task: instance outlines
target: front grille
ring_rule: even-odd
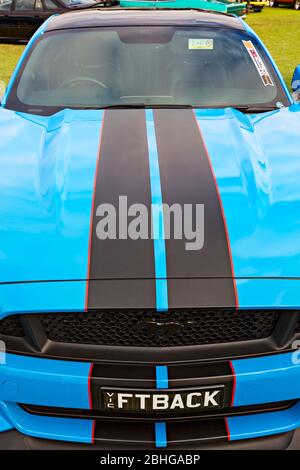
[[[7,351],[42,356],[86,360],[104,360],[138,362],[156,362],[219,359],[274,353],[291,350],[293,341],[300,336],[300,318],[299,311],[269,310],[234,310],[217,308],[219,309],[178,309],[163,313],[147,310],[114,310],[92,311],[81,313],[50,313],[31,315],[14,315],[0,321],[0,339],[5,340]]]
[[[160,314],[149,311],[109,311],[84,314],[63,313],[40,315],[41,325],[46,334],[47,338],[54,342],[63,343],[90,344],[114,346],[162,347],[169,347],[216,344],[242,341],[257,340],[271,336],[279,318],[279,311],[243,311],[235,312],[228,310],[217,311],[213,310],[178,310],[173,312]],[[0,323],[0,334],[12,336],[24,336],[19,317],[11,316]]]
[[[24,332],[20,321],[20,317],[16,315],[14,315],[6,318],[0,322],[0,335],[22,337],[24,336]]]
[[[84,315],[72,314],[51,314],[41,317],[42,324],[49,339],[56,342],[118,346],[159,347],[169,347],[214,344],[241,341],[257,340],[270,336],[275,327],[280,313],[271,311],[260,311],[234,312],[227,310],[218,311],[212,310],[198,310],[186,311],[182,310],[168,313],[158,314],[147,311],[133,311],[121,312],[109,311]]]

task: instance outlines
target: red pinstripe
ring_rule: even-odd
[[[236,376],[232,361],[230,361],[230,366],[233,378],[233,384],[232,393],[231,402],[231,406],[234,406],[234,402],[236,387]]]
[[[227,418],[225,416],[224,421],[225,419],[225,424],[227,435],[227,440],[230,441],[231,435],[230,437],[230,432]]]
[[[92,409],[92,395],[91,386],[91,382],[93,367],[93,365],[95,364],[91,363],[89,371],[88,380],[88,394],[89,404],[89,408]]]

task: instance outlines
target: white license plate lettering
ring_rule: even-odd
[[[195,411],[201,409],[217,409],[223,407],[224,395],[224,387],[220,386],[215,388],[186,391],[179,391],[157,392],[153,391],[141,392],[143,391],[134,392],[128,390],[124,391],[102,390],[102,405],[105,410],[116,411],[138,412],[142,413],[157,412],[170,412],[170,413],[186,411]]]

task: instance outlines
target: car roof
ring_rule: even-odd
[[[73,28],[99,27],[108,26],[142,26],[167,25],[174,26],[178,25],[191,26],[198,25],[214,27],[226,27],[232,29],[245,30],[243,23],[236,17],[220,13],[189,9],[185,10],[137,9],[120,9],[116,8],[104,9],[89,8],[60,14],[52,17],[46,28],[46,31],[62,30]]]

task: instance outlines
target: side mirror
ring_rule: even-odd
[[[293,93],[292,95],[295,103],[300,103],[300,65],[298,65],[295,70],[294,73],[292,81],[292,87]]]

